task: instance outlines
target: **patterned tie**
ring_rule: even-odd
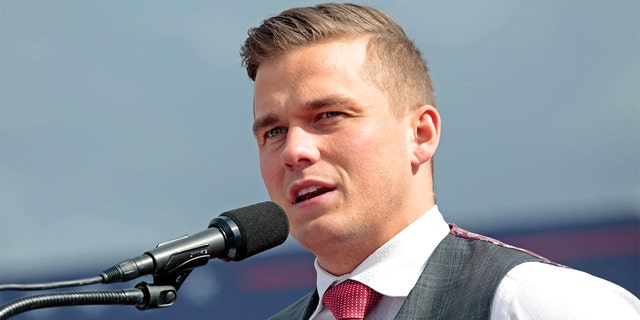
[[[327,290],[323,296],[322,301],[338,320],[347,319],[364,319],[367,314],[383,296],[371,288],[359,282],[352,280],[347,280]]]

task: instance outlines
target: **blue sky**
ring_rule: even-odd
[[[119,260],[141,253],[166,240],[205,229],[210,219],[229,209],[267,200],[257,165],[257,151],[251,132],[252,84],[241,67],[238,52],[248,28],[289,7],[314,3],[318,1],[61,1],[9,0],[0,2],[0,269],[2,274],[40,272],[44,262],[56,269],[72,263],[96,266],[97,272]],[[429,64],[436,91],[437,105],[443,117],[443,134],[436,162],[436,194],[445,217],[468,229],[599,219],[615,213],[617,208],[631,208],[640,215],[640,9],[637,1],[598,2],[573,0],[528,2],[498,1],[437,1],[367,1],[393,16],[421,48]],[[291,240],[282,250],[298,248]]]

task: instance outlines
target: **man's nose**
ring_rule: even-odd
[[[300,127],[290,127],[288,130],[285,144],[281,152],[281,160],[284,167],[290,170],[301,167],[308,166],[318,161],[320,154],[317,144],[317,136]]]

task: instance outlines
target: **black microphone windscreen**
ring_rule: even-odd
[[[272,248],[281,244],[286,240],[289,233],[289,224],[288,219],[283,209],[275,203],[268,201],[228,211],[221,214],[221,216],[226,216],[235,222],[239,229],[243,239],[244,247],[238,248],[238,252],[233,260],[237,261],[242,260],[253,255]]]

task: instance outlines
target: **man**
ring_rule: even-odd
[[[241,52],[249,77],[255,81],[254,102],[254,131],[259,149],[260,167],[270,198],[285,209],[290,221],[292,237],[316,256],[317,289],[276,315],[274,319],[325,319],[363,317],[365,312],[368,319],[546,319],[550,318],[599,319],[615,316],[640,317],[640,304],[635,296],[614,284],[578,271],[556,265],[543,258],[467,232],[445,222],[436,205],[433,187],[432,162],[439,142],[441,121],[435,103],[427,67],[418,50],[396,23],[384,13],[372,8],[349,4],[326,4],[313,7],[291,9],[264,21],[261,26],[251,29]],[[345,291],[349,295],[362,294],[363,305],[344,311],[339,308],[349,303],[342,296]],[[341,311],[361,314],[340,315]]]

